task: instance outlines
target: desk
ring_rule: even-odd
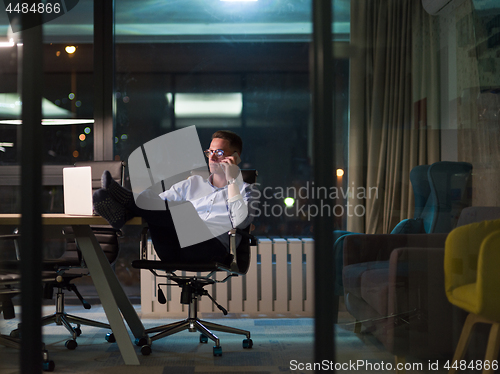
[[[53,225],[72,226],[75,237],[86,263],[90,273],[120,351],[126,365],[139,365],[139,361],[123,320],[126,320],[135,338],[145,337],[144,327],[118,280],[91,229],[89,225],[109,225],[106,220],[99,216],[74,216],[62,214],[42,214],[42,225]],[[0,214],[0,225],[20,225],[21,214]],[[142,218],[137,217],[127,222],[128,225],[142,225]]]

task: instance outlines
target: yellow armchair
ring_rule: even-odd
[[[445,279],[445,289],[448,300],[453,304],[469,312],[467,319],[464,326],[454,355],[453,362],[461,360],[466,352],[473,327],[476,323],[487,323],[492,325],[489,338],[485,360],[489,361],[490,365],[483,369],[483,373],[493,372],[492,361],[497,360],[500,347],[500,220],[492,220],[461,226],[450,232],[446,240],[444,265]],[[457,370],[453,368],[448,373],[453,373]]]

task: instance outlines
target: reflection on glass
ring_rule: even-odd
[[[222,93],[186,94],[175,94],[175,107],[174,111],[177,118],[223,118],[240,117],[242,112],[242,93]]]

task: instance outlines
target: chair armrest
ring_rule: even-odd
[[[246,229],[235,229],[237,234],[241,235],[242,237],[250,241],[250,245],[252,246],[256,246],[257,244],[257,240],[255,236],[246,231]]]
[[[399,316],[403,315],[403,319],[395,319],[394,323],[399,325],[409,323],[408,327],[411,332],[408,338],[408,343],[413,353],[418,351],[423,347],[427,347],[432,352],[447,354],[453,354],[454,348],[452,330],[457,318],[461,318],[461,314],[456,315],[459,311],[454,309],[453,305],[448,302],[444,286],[444,248],[424,247],[407,247],[405,248],[396,248],[391,252],[389,263],[388,306],[388,315]]]
[[[5,260],[1,261],[1,269],[3,270],[16,271],[18,272],[20,268],[20,255],[18,239],[20,238],[20,234],[7,234],[5,235],[0,235],[0,240],[5,240],[5,241],[9,240],[14,242],[15,249],[16,255],[16,260]]]
[[[347,235],[344,239],[344,246],[343,250],[344,256],[344,266],[359,263],[374,261],[385,261],[389,260],[392,251],[397,248],[412,247],[436,247],[443,248],[448,234],[446,233],[441,233],[437,234],[376,234],[354,235]]]
[[[406,247],[404,248],[396,248],[391,252],[389,262],[389,282],[388,313],[400,313],[404,311],[403,309],[411,309],[428,310],[430,302],[439,302],[444,305],[447,304],[446,294],[444,288],[444,248],[436,247]],[[403,295],[398,295],[397,288],[404,282]],[[438,308],[433,308],[435,312],[441,313]],[[401,303],[401,298],[405,299],[404,303]]]
[[[6,235],[0,235],[0,240],[14,240],[19,238],[21,236],[18,234],[8,234]]]
[[[497,289],[498,285],[498,273],[500,262],[500,229],[488,235],[481,244],[481,246],[478,261],[478,282],[483,282],[486,287],[490,285]]]
[[[458,227],[451,231],[446,241],[444,267],[445,265],[445,286],[447,294],[450,297],[454,289],[461,286],[477,282],[478,264],[478,258],[480,251],[484,246],[485,239],[494,232],[500,230],[500,220],[498,220],[484,221],[480,222]]]
[[[14,243],[15,251],[17,260],[20,260],[20,249],[18,239],[20,239],[20,234],[17,233],[17,229],[16,228],[16,233],[12,234],[10,234],[0,235],[0,240],[12,240]]]
[[[249,226],[244,229],[238,229],[238,228],[230,230],[228,233],[230,236],[230,253],[233,257],[230,267],[231,272],[240,273],[245,273],[248,268],[248,264],[244,264],[245,269],[240,269],[238,265],[238,252],[236,244],[236,236],[237,234],[241,235],[242,239],[249,240],[251,246],[257,246],[257,240],[255,236],[249,233],[251,227]]]
[[[149,229],[148,226],[144,226],[141,231],[140,238],[140,258],[144,260],[147,260],[147,249],[148,233]]]

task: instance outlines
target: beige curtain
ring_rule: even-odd
[[[348,180],[350,191],[348,202],[351,206],[353,214],[348,215],[348,230],[369,233],[389,233],[401,219],[411,217],[413,213],[413,196],[409,179],[409,172],[415,165],[431,163],[439,160],[439,100],[437,48],[433,43],[437,38],[436,21],[422,10],[420,0],[351,0],[351,43],[352,47],[351,68],[349,154]]]

